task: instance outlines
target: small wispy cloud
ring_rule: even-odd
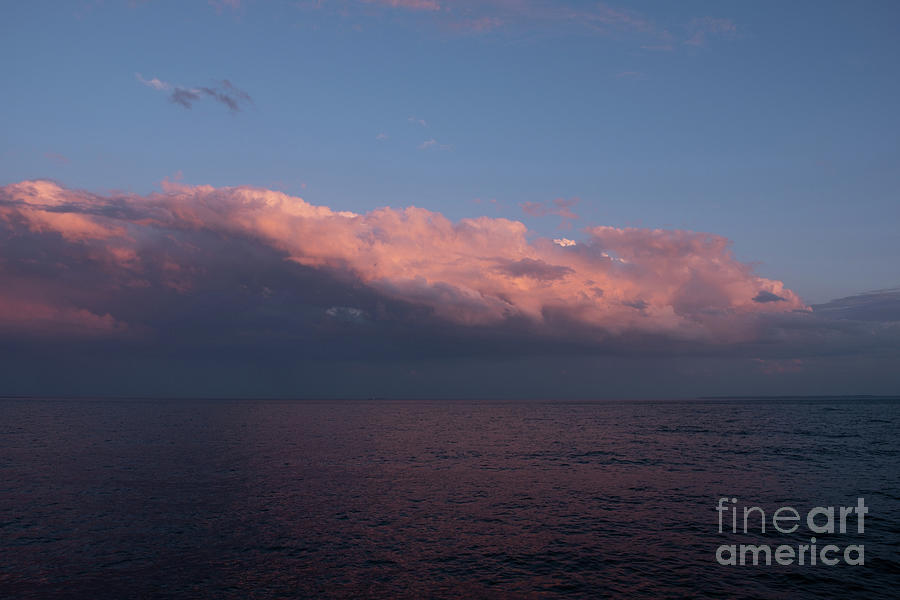
[[[188,109],[192,108],[193,103],[200,99],[200,95],[198,91],[177,87],[176,86],[169,99],[174,103],[178,104]]]
[[[662,43],[660,44],[656,44],[642,45],[641,48],[648,51],[671,52],[676,48],[670,43]]]
[[[636,42],[645,50],[670,52],[686,46],[702,46],[714,38],[724,38],[736,34],[735,23],[728,18],[698,17],[688,20],[662,20],[628,7],[626,2],[605,2],[578,0],[427,0],[344,0],[340,2],[327,2],[323,0],[296,1],[297,6],[305,10],[329,10],[346,19],[363,19],[371,17],[375,8],[410,13],[408,21],[416,26],[433,26],[458,35],[489,34],[501,31],[512,33],[538,30],[561,33],[588,31],[595,35]]]
[[[223,79],[220,83],[226,91],[228,93],[239,99],[244,100],[252,104],[253,101],[249,94],[233,85],[228,79]]]
[[[540,202],[524,202],[519,205],[525,214],[536,217],[553,216],[558,216],[564,219],[571,220],[576,220],[581,218],[571,210],[575,206],[580,202],[580,198],[574,197],[570,199],[560,198],[554,199],[551,203],[547,204]]]
[[[375,139],[379,141],[383,141],[389,139],[389,136],[385,133],[381,133],[377,134]]]
[[[212,87],[187,87],[173,84],[155,77],[148,79],[143,77],[140,73],[136,73],[137,80],[142,84],[155,90],[169,92],[170,101],[187,109],[191,109],[195,103],[206,96],[225,106],[233,113],[239,112],[247,105],[253,105],[253,99],[247,92],[239,88],[227,79],[219,81]]]
[[[439,11],[442,5],[436,0],[362,0],[367,4],[373,4],[393,8],[398,8],[419,11]]]
[[[234,10],[240,9],[241,5],[241,0],[209,0],[209,5],[214,7],[217,12],[221,13],[226,8]]]
[[[423,127],[427,127],[427,123],[424,119],[415,117],[411,115],[408,119],[408,122],[419,125]]]
[[[169,90],[172,86],[166,82],[162,81],[157,78],[145,79],[140,73],[136,73],[136,77],[139,82],[146,86],[150,87],[159,91]]]
[[[252,99],[247,93],[233,85],[228,79],[220,81],[220,87],[215,88],[203,87],[199,88],[201,92],[226,106],[230,111],[235,112],[241,111],[241,102],[249,104],[253,103]]]
[[[493,16],[484,16],[477,18],[465,19],[450,23],[448,27],[451,31],[455,31],[461,33],[473,33],[477,34],[490,32],[502,27],[505,23],[503,19]]]
[[[446,144],[442,144],[433,138],[431,138],[421,143],[418,147],[419,150],[431,150],[436,149],[443,150],[447,150],[451,148],[451,146]]]
[[[652,32],[656,29],[655,25],[640,14],[634,11],[616,8],[602,3],[598,3],[593,10],[578,13],[578,17],[588,23],[594,25],[602,25],[644,32]]]
[[[685,44],[695,46],[705,46],[709,37],[718,37],[725,38],[734,36],[737,32],[737,28],[735,24],[731,19],[706,17],[692,19],[687,26],[689,34],[688,39],[684,41]]]
[[[60,165],[64,165],[69,164],[70,161],[68,157],[59,153],[53,152],[45,152],[44,157],[51,161]]]

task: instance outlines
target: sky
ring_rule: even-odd
[[[703,394],[897,393],[900,350],[900,233],[900,132],[897,28],[900,8],[895,2],[601,2],[525,0],[87,1],[12,3],[0,25],[0,315],[0,354],[7,393],[201,395],[658,397]]]

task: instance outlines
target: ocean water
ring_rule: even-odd
[[[0,399],[0,598],[460,598],[685,598],[895,598],[900,585],[900,400],[879,398],[825,398],[614,402],[518,401],[343,401]],[[853,506],[861,496],[869,510],[862,535],[851,517],[846,534],[818,534],[818,545],[864,545],[864,565],[719,565],[715,550],[724,543],[808,544],[810,535],[804,524],[795,534],[757,533],[718,532],[718,498],[738,498],[737,506],[796,507],[801,516],[814,506]]]

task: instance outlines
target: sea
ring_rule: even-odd
[[[94,399],[0,398],[0,598],[389,598],[899,598],[900,581],[900,397],[831,397],[823,398],[725,398],[649,401],[477,400]],[[779,565],[775,550],[789,546],[795,560]],[[749,529],[743,532],[743,510],[750,507]],[[772,516],[780,509],[782,531],[775,529]],[[771,547],[769,565],[759,545]],[[845,506],[844,532],[837,521]],[[740,558],[741,545],[755,546]]]

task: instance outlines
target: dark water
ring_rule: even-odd
[[[0,597],[92,598],[190,597],[575,598],[622,597],[895,598],[900,585],[900,402],[884,399],[744,400],[573,403],[563,402],[46,400],[0,400]],[[814,506],[853,505],[862,496],[869,509],[861,536],[851,518],[848,534],[818,535],[819,545],[865,544],[864,566],[720,566],[714,556],[720,543],[808,544],[806,525],[795,534],[719,534],[715,507],[719,496],[739,497],[740,505],[794,506],[803,514]]]

